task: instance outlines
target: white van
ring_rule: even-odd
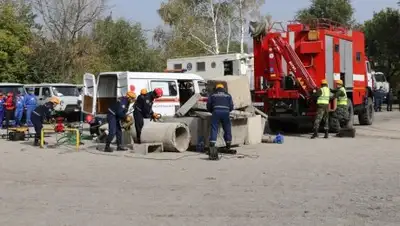
[[[24,87],[24,85],[19,83],[0,83],[0,91],[4,94],[2,95],[6,95],[10,92],[11,92],[15,95],[19,92],[23,95],[27,94],[26,93]]]
[[[24,86],[26,90],[32,88],[34,89],[34,93],[37,98],[37,104],[40,105],[46,103],[48,99],[54,96],[58,97],[61,101],[60,105],[57,106],[55,110],[62,112],[68,115],[70,114],[79,112],[78,103],[79,93],[77,85],[72,84],[56,83],[42,83],[40,84],[29,84]]]
[[[140,72],[103,72],[98,75],[96,80],[95,75],[88,73],[84,75],[84,82],[82,111],[87,114],[103,117],[107,114],[109,107],[129,91],[133,91],[139,96],[141,89],[146,89],[150,91],[160,87],[163,91],[163,97],[157,99],[153,105],[153,111],[164,116],[173,116],[178,109],[195,93],[201,93],[205,87],[205,82],[203,78],[195,74],[179,73]]]

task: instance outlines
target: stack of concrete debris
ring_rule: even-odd
[[[266,115],[256,109],[252,106],[250,89],[247,77],[241,76],[226,76],[213,79],[207,81],[207,87],[208,93],[212,93],[217,83],[222,83],[228,92],[232,97],[234,105],[234,111],[231,112],[232,128],[232,145],[244,145],[257,144],[261,143],[265,124],[265,117]],[[206,107],[206,103],[202,101],[200,94],[195,94],[177,111],[175,117],[165,118],[164,120],[168,122],[182,122],[188,125],[191,135],[190,146],[196,146],[203,139],[206,148],[209,143],[208,139],[210,131],[211,121],[211,113],[207,112]],[[220,130],[216,146],[219,147],[225,146],[222,127],[220,125]]]

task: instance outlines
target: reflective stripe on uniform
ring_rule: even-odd
[[[116,114],[113,110],[112,111],[109,107],[108,110],[111,114],[116,115]]]
[[[33,111],[31,112],[40,117],[41,115],[35,111]]]
[[[229,107],[220,105],[217,105],[213,107],[214,109],[218,108],[223,109],[228,109],[229,111]]]
[[[344,96],[339,96],[338,99],[337,105],[342,105],[343,107],[343,105],[347,106],[347,95],[346,91],[344,87],[341,87],[339,90],[344,93]]]
[[[320,97],[318,97],[317,102],[317,104],[329,104],[330,95],[330,91],[328,87],[321,87],[321,92],[322,92]]]

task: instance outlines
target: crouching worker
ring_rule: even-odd
[[[43,123],[46,118],[46,120],[50,119],[52,111],[53,111],[54,107],[61,103],[58,97],[52,97],[48,102],[35,108],[32,112],[31,119],[35,132],[34,146],[40,146],[39,141],[43,127]]]
[[[233,109],[233,103],[231,95],[227,93],[222,84],[217,84],[215,92],[209,96],[207,104],[207,110],[212,113],[211,122],[211,129],[209,141],[210,143],[210,149],[209,156],[210,160],[218,160],[218,149],[215,147],[217,139],[219,125],[221,122],[224,132],[224,139],[226,144],[226,148],[229,149],[231,148],[231,143],[232,139],[231,128],[230,113]]]
[[[117,102],[108,109],[107,118],[108,125],[109,129],[109,133],[107,139],[104,151],[107,152],[111,152],[113,151],[110,146],[112,141],[116,135],[117,141],[117,151],[126,151],[127,149],[128,148],[122,146],[122,131],[121,120],[125,120],[129,107],[129,105],[135,101],[136,95],[133,91],[128,91],[125,97],[120,98]]]
[[[135,103],[134,108],[134,118],[136,134],[137,139],[137,143],[141,144],[141,134],[144,124],[144,118],[148,119],[149,118],[157,119],[160,117],[159,114],[155,114],[152,109],[153,104],[155,99],[159,98],[163,96],[163,90],[160,88],[156,88],[152,91],[147,93],[143,90],[141,91],[141,95],[139,95]]]

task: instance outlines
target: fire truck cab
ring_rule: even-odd
[[[264,109],[268,116],[268,120],[271,130],[280,130],[288,126],[292,128],[300,126],[304,123],[312,123],[316,114],[316,98],[312,95],[314,90],[320,87],[321,80],[327,79],[330,89],[335,89],[335,80],[342,80],[348,96],[348,110],[351,116],[357,113],[360,125],[372,125],[374,115],[373,104],[373,97],[368,70],[369,65],[365,55],[364,35],[361,31],[349,30],[334,22],[327,20],[316,20],[306,24],[295,22],[289,23],[285,31],[274,32],[270,28],[259,31],[251,30],[254,41],[254,82],[256,97],[264,102]],[[339,122],[334,117],[330,117],[330,126],[333,132],[337,132]],[[347,126],[352,127],[354,117],[350,117]],[[331,105],[332,112],[336,108],[334,100]]]

